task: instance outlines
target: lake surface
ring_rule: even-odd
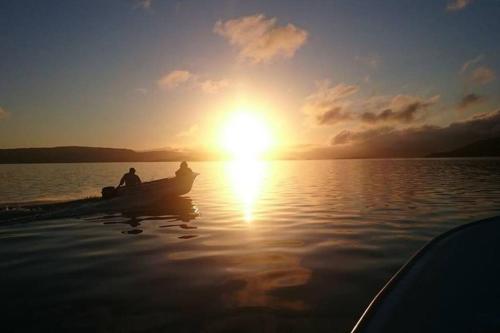
[[[500,159],[391,160],[278,161],[257,163],[219,162],[191,163],[192,169],[201,173],[187,197],[171,202],[167,202],[151,211],[102,213],[81,217],[0,224],[0,282],[3,326],[25,331],[153,332],[160,331],[183,332],[348,332],[375,294],[412,254],[433,237],[460,224],[500,214]],[[24,202],[42,200],[63,200],[98,195],[101,187],[116,184],[131,163],[0,165],[0,202]],[[173,175],[178,163],[133,163],[143,181]]]

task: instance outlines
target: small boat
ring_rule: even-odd
[[[500,332],[500,218],[496,217],[460,226],[449,231],[435,238],[422,249],[405,265],[394,276],[372,301],[351,333],[400,332]]]
[[[102,198],[97,197],[93,197],[62,202],[42,203],[27,203],[23,205],[10,205],[0,206],[0,222],[4,225],[11,222],[27,221],[49,219],[72,217],[89,215],[101,212],[128,212],[149,210],[159,207],[163,209],[168,205],[178,208],[183,201],[178,197],[190,192],[195,179],[198,175],[196,172],[191,174],[179,177],[167,178],[143,183],[138,186],[132,187],[106,187],[102,189]],[[163,199],[169,199],[164,202]]]
[[[188,193],[191,189],[195,179],[198,175],[198,173],[192,173],[189,175],[185,175],[181,177],[166,178],[142,183],[140,185],[132,187],[121,187],[117,188],[113,187],[106,187],[102,189],[102,195],[103,199],[109,199],[121,197],[128,199],[137,199],[139,200],[144,199],[151,201],[168,197],[180,196]]]

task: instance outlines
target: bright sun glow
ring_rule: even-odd
[[[256,114],[245,110],[241,110],[232,114],[223,128],[221,139],[223,148],[231,155],[233,159],[242,160],[255,160],[259,158],[270,149],[272,142],[271,132],[267,126],[265,121]]]

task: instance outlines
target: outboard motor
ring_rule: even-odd
[[[111,186],[107,186],[109,187],[104,187],[101,192],[103,200],[104,199],[108,199],[112,198],[116,196],[116,191],[115,187]]]

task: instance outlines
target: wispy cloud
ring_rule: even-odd
[[[472,0],[453,0],[449,2],[446,8],[449,11],[457,11],[462,10],[472,3],[474,1]]]
[[[222,80],[208,80],[198,81],[197,83],[202,91],[205,93],[210,94],[214,94],[218,93],[224,89],[229,86],[229,80],[225,79],[220,79]]]
[[[183,137],[183,138],[187,137],[191,137],[198,132],[199,129],[197,124],[194,124],[188,129],[177,134],[178,137]]]
[[[474,93],[471,93],[464,95],[459,102],[457,106],[458,111],[459,110],[463,110],[467,109],[484,101],[484,97]]]
[[[356,56],[355,58],[356,62],[357,62],[371,69],[376,69],[379,67],[380,63],[380,58],[377,56]]]
[[[142,95],[146,95],[148,92],[149,91],[145,88],[136,88],[135,91],[138,94]]]
[[[165,89],[170,90],[186,85],[190,88],[200,89],[203,93],[210,94],[215,94],[220,92],[229,86],[230,82],[229,80],[224,78],[219,80],[209,79],[204,78],[199,75],[186,70],[174,70],[164,76],[157,81],[158,86]]]
[[[478,63],[483,59],[483,55],[481,54],[476,57],[472,59],[465,62],[462,67],[460,73],[462,73],[466,72],[468,68]]]
[[[9,114],[4,108],[0,107],[0,120],[1,120],[7,117]]]
[[[330,80],[323,80],[316,83],[316,91],[306,97],[305,103],[302,107],[302,112],[306,114],[312,120],[313,124],[322,125],[331,125],[341,121],[345,121],[351,119],[351,115],[347,111],[349,107],[350,103],[346,98],[358,92],[359,87],[355,85],[350,85],[342,83],[334,86],[332,86]]]
[[[157,83],[160,88],[169,89],[173,89],[186,82],[191,78],[192,78],[193,74],[186,70],[174,70],[164,76],[157,81]]]
[[[467,77],[468,81],[476,84],[483,85],[491,82],[496,79],[496,75],[493,69],[483,65],[483,66],[476,67],[477,64],[482,61],[484,55],[478,55],[478,56],[464,63],[461,69],[460,73],[463,74],[467,73]]]
[[[308,32],[290,23],[285,26],[278,26],[276,18],[267,18],[261,14],[257,14],[224,21],[220,20],[216,22],[213,31],[228,40],[230,44],[236,46],[239,50],[239,55],[240,59],[249,61],[253,63],[262,63],[269,62],[271,59],[280,57],[285,58],[290,58],[294,56],[296,52],[306,41],[308,37]]]
[[[422,118],[421,111],[426,109],[437,103],[440,97],[439,95],[434,96],[426,99],[421,97],[408,95],[384,96],[375,96],[364,98],[353,96],[358,92],[359,87],[355,85],[339,84],[332,87],[330,81],[326,80],[317,83],[317,90],[306,98],[302,110],[315,125],[334,125],[341,122],[352,121],[356,121],[368,124],[391,123],[396,123],[405,124],[414,122]]]
[[[316,116],[316,120],[319,125],[322,125],[333,124],[345,121],[352,120],[353,118],[351,114],[342,110],[342,107],[334,107],[323,113],[319,114]]]
[[[470,76],[470,80],[474,83],[482,85],[486,84],[495,80],[496,76],[495,72],[490,68],[485,66],[482,66],[477,68],[473,71],[472,72]]]
[[[432,97],[428,99],[423,99],[419,97],[406,95],[397,95],[390,99],[390,100],[381,110],[367,111],[361,113],[360,118],[363,122],[373,124],[383,122],[408,123],[414,122],[417,118],[418,112],[427,108],[435,104],[439,100],[440,96],[438,95]]]
[[[148,9],[151,8],[153,0],[135,0],[135,4],[136,8]]]

